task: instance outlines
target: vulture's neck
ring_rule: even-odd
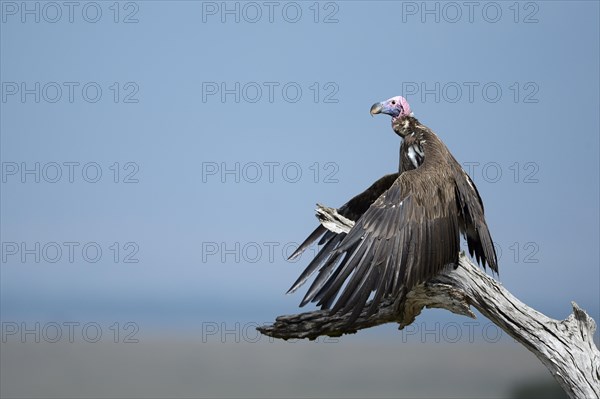
[[[428,129],[421,125],[417,119],[411,116],[392,121],[393,129],[403,140],[400,147],[399,168],[400,173],[417,168],[422,165],[425,159],[425,146]]]
[[[408,116],[392,120],[392,128],[400,137],[404,138],[418,132],[423,127],[420,123],[415,117],[411,116]]]

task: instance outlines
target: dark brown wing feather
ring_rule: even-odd
[[[288,291],[288,293],[292,293],[304,283],[321,265],[342,240],[346,234],[337,234],[328,230],[320,224],[304,241],[298,248],[288,259],[292,259],[296,257],[300,254],[314,242],[320,238],[319,244],[324,246]],[[390,188],[399,175],[399,173],[394,173],[383,176],[364,191],[354,197],[338,209],[338,213],[347,218],[354,221],[358,220],[367,210],[380,195]],[[323,273],[319,275],[323,278]]]
[[[464,235],[466,239],[470,255],[475,257],[477,261],[485,268],[487,264],[494,272],[498,273],[498,267],[496,254],[492,239],[486,222],[484,216],[483,202],[475,185],[471,179],[453,158],[454,164],[455,184],[457,204],[459,210],[461,223],[461,231]]]
[[[327,309],[333,304],[332,312],[352,312],[358,316],[374,290],[373,301],[369,310],[375,310],[381,298],[389,296],[395,297],[410,290],[413,286],[428,279],[440,271],[446,264],[457,263],[460,243],[455,194],[452,181],[437,173],[430,173],[423,168],[402,173],[389,190],[377,199],[331,253],[301,304],[313,301]],[[439,191],[440,186],[449,189]]]

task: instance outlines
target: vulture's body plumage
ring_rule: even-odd
[[[457,265],[460,248],[460,233],[466,238],[470,254],[485,268],[486,264],[494,271],[499,271],[493,243],[484,216],[483,203],[473,182],[436,134],[417,120],[410,111],[410,107],[403,97],[395,97],[372,106],[371,114],[385,113],[392,116],[392,128],[403,139],[400,149],[399,173],[384,176],[338,209],[338,213],[356,222],[348,233],[334,233],[319,225],[290,258],[294,258],[319,238],[322,248],[288,292],[296,291],[318,269],[318,274],[302,301],[301,306],[312,301],[332,312],[351,312],[355,318],[368,306],[369,313],[375,311],[382,298],[400,299],[416,285],[430,279],[448,265]]]

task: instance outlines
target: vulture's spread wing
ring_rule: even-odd
[[[394,297],[402,291],[407,292],[416,284],[434,275],[446,265],[457,262],[460,243],[458,218],[454,188],[447,190],[439,190],[449,185],[437,180],[441,177],[425,168],[418,168],[401,174],[387,191],[382,194],[356,222],[355,226],[344,237],[341,233],[328,241],[301,277],[306,280],[309,274],[320,267],[318,275],[302,301],[302,305],[312,301],[327,309],[333,305],[332,312],[352,310],[354,316],[358,316],[374,291],[373,300],[369,310],[375,310],[383,297],[390,295]],[[300,278],[295,287],[303,282]]]
[[[293,259],[299,255],[315,241],[321,237],[317,245],[325,245],[300,276],[288,291],[288,293],[292,293],[304,283],[317,269],[322,263],[326,257],[330,255],[333,249],[337,247],[346,234],[343,233],[339,234],[329,231],[320,224],[304,241],[298,248],[288,259]],[[354,197],[338,209],[338,213],[347,218],[354,221],[358,220],[367,210],[379,196],[389,189],[399,175],[399,173],[394,173],[383,176],[364,191]]]

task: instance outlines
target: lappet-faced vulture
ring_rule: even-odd
[[[405,98],[398,96],[371,106],[371,114],[389,114],[392,118],[392,128],[401,138],[399,172],[382,177],[363,192],[351,199],[337,210],[339,214],[356,222],[348,233],[330,232],[320,224],[289,258],[295,258],[317,239],[322,248],[287,293],[295,292],[318,269],[317,275],[300,305],[315,302],[324,309],[331,309],[331,313],[352,312],[351,319],[356,318],[368,306],[368,312],[374,312],[383,298],[401,299],[416,285],[433,277],[447,265],[458,263],[461,233],[466,239],[469,251],[485,269],[486,263],[493,271],[498,272],[496,253],[484,216],[484,206],[474,183],[437,135],[415,118]]]

